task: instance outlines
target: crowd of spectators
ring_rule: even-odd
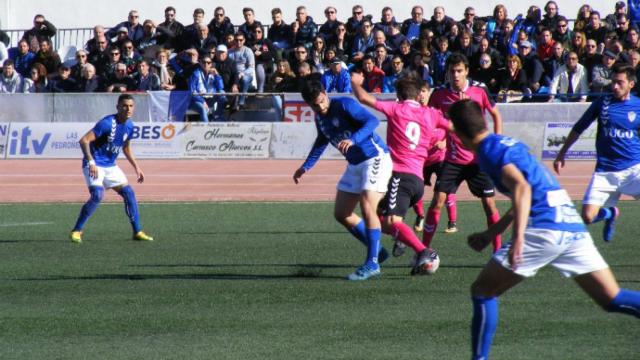
[[[640,41],[636,9],[628,9],[625,2],[619,1],[610,9],[596,10],[584,4],[576,15],[560,14],[556,2],[548,1],[543,9],[530,5],[525,14],[511,17],[505,5],[496,5],[492,15],[482,16],[468,6],[457,20],[440,5],[434,8],[430,17],[422,6],[413,6],[409,18],[397,20],[392,7],[384,7],[376,20],[362,6],[356,4],[347,20],[332,6],[325,8],[323,20],[312,17],[304,6],[296,8],[296,20],[290,24],[283,21],[283,10],[275,8],[271,11],[272,21],[268,27],[256,18],[253,9],[246,7],[242,11],[245,22],[233,25],[222,7],[216,7],[208,22],[204,8],[193,10],[193,23],[184,25],[176,20],[176,9],[170,6],[164,10],[164,21],[141,20],[138,11],[130,10],[127,20],[110,27],[95,26],[92,38],[76,53],[74,62],[62,61],[50,44],[58,29],[41,15],[35,15],[32,29],[25,32],[17,47],[7,49],[8,37],[0,31],[0,62],[4,63],[0,77],[0,93],[29,92],[109,92],[185,89],[197,93],[296,92],[306,78],[320,79],[328,92],[351,93],[349,71],[359,71],[364,73],[366,90],[376,93],[395,91],[395,81],[410,73],[437,87],[447,82],[446,59],[454,53],[461,53],[469,59],[469,77],[485,84],[490,94],[500,101],[587,101],[590,97],[609,90],[612,65],[625,61],[640,71]],[[198,97],[194,108],[203,115],[225,106],[237,109],[245,105],[245,97],[239,96],[229,101],[221,95],[214,103]]]

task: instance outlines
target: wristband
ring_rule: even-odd
[[[88,160],[87,163],[88,166],[95,166],[96,164],[95,160]]]

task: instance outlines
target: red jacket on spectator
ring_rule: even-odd
[[[382,91],[383,81],[385,74],[380,68],[374,67],[372,71],[368,73],[364,72],[364,87],[368,92],[373,93],[381,93]]]
[[[552,40],[548,43],[539,43],[537,49],[537,55],[540,60],[543,61],[553,56],[553,48],[556,43],[556,40]]]

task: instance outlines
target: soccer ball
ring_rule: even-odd
[[[419,263],[415,254],[412,263],[413,267],[411,271],[411,275],[433,275],[439,269],[440,259],[438,253],[434,250],[430,250],[429,257],[428,259],[421,260]]]
[[[440,261],[439,254],[435,253],[431,261],[423,265],[422,268],[423,273],[427,275],[432,275],[437,271],[439,267]]]

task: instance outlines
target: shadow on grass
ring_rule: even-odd
[[[236,234],[271,235],[299,234],[297,235],[316,234],[349,234],[344,231],[286,231],[282,230],[274,231],[221,231],[199,232],[184,232],[180,234],[185,235],[232,235]]]
[[[251,281],[256,280],[280,280],[311,279],[315,278],[320,279],[343,279],[343,276],[323,275],[319,272],[301,272],[290,274],[275,274],[271,275],[249,274],[226,273],[212,274],[195,273],[173,274],[98,274],[91,276],[56,276],[37,278],[14,279],[20,281],[57,281],[74,280],[72,281],[85,280],[91,281],[98,280],[247,280]]]

